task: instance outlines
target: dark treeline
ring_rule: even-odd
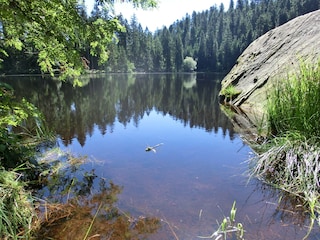
[[[147,29],[143,29],[135,17],[129,21],[119,16],[120,20],[125,27],[127,31],[117,33],[117,38],[108,46],[109,52],[109,60],[103,65],[98,65],[99,59],[90,55],[90,46],[75,46],[88,61],[87,63],[91,69],[98,69],[110,72],[130,72],[134,71],[155,72],[175,72],[184,71],[184,61],[186,57],[190,57],[197,61],[197,71],[223,72],[229,71],[242,51],[254,40],[271,29],[283,24],[296,17],[320,8],[320,0],[230,0],[229,9],[225,9],[224,5],[214,6],[207,10],[200,13],[193,12],[191,16],[187,14],[183,19],[175,22],[169,28],[165,27],[153,33]],[[35,73],[39,72],[36,55],[27,54],[31,51],[9,51],[10,57],[5,59],[0,66],[0,72],[11,73]],[[90,16],[87,15],[84,6],[79,11],[84,20],[89,22],[99,17],[109,20],[110,13],[96,4]]]

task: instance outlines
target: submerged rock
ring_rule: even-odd
[[[222,81],[222,89],[220,93],[221,101],[226,100],[222,94],[226,89],[232,85],[240,94],[232,98],[229,103],[234,106],[240,108],[249,114],[255,112],[255,115],[260,116],[264,113],[264,105],[266,102],[267,92],[277,80],[285,79],[288,73],[299,70],[300,61],[305,61],[309,64],[320,60],[320,10],[318,10],[296,18],[268,32],[251,43],[238,59],[236,64]]]

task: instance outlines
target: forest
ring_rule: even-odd
[[[80,52],[85,60],[85,67],[89,69],[103,70],[109,72],[181,72],[190,70],[185,68],[186,58],[193,59],[197,64],[191,70],[210,72],[226,72],[230,70],[243,50],[254,40],[271,29],[281,25],[294,18],[320,8],[320,0],[235,0],[230,0],[229,9],[225,9],[224,5],[214,6],[204,12],[193,12],[191,16],[187,14],[184,18],[173,23],[168,27],[152,32],[147,29],[143,29],[135,16],[130,21],[118,15],[118,19],[125,29],[117,31],[112,41],[107,45],[109,60],[101,64],[99,58],[90,54],[89,46],[81,46]],[[10,48],[6,49],[10,57],[5,58],[0,67],[0,73],[41,73],[37,61],[37,56],[29,51],[18,51]],[[82,6],[81,13],[83,20],[89,22],[101,18],[108,22],[111,13],[99,6],[98,1],[90,15],[86,13],[85,6]]]
[[[59,168],[64,169],[60,162],[81,163],[81,159],[68,154],[49,162],[39,163],[37,157],[40,150],[55,146],[57,133],[66,147],[76,138],[83,147],[96,126],[103,135],[112,131],[116,119],[125,126],[131,121],[137,125],[144,112],[149,113],[153,109],[178,119],[186,126],[203,128],[209,132],[223,131],[224,137],[228,134],[231,139],[236,135],[231,123],[223,123],[228,118],[223,114],[215,114],[213,103],[219,110],[217,95],[220,81],[213,82],[218,88],[200,79],[196,89],[192,87],[197,78],[176,84],[173,80],[177,74],[170,74],[184,71],[225,72],[230,70],[243,50],[254,40],[269,30],[298,16],[320,8],[320,0],[230,0],[230,9],[225,9],[224,5],[214,6],[203,12],[194,12],[164,28],[153,32],[142,28],[136,18],[125,19],[121,16],[113,16],[112,10],[102,7],[112,5],[114,0],[97,0],[92,13],[88,14],[83,0],[32,1],[28,0],[0,0],[0,167],[0,179],[2,196],[0,200],[0,239],[30,239],[37,235],[39,239],[48,238],[48,226],[74,215],[77,220],[80,207],[89,211],[83,215],[90,220],[81,223],[80,239],[87,239],[95,219],[108,219],[117,224],[111,216],[120,216],[123,221],[118,225],[131,227],[131,218],[112,206],[121,189],[110,181],[108,187],[104,177],[99,184],[92,182],[97,176],[94,171],[79,174],[83,179],[72,178],[69,171],[65,178],[61,177]],[[294,195],[302,194],[303,204],[298,204],[307,208],[301,215],[309,215],[312,225],[319,216],[319,151],[316,150],[312,166],[309,161],[303,162],[314,174],[311,178],[307,171],[302,170],[303,176],[293,177],[303,181],[291,186],[308,186],[308,192],[303,189]],[[32,190],[40,189],[45,186],[52,187],[55,196],[66,199],[67,204],[57,206],[53,200],[51,205],[34,195]],[[283,177],[273,174],[278,181],[292,183],[289,177],[301,167],[295,164],[293,168],[269,165],[262,158],[268,177],[278,169],[288,175]],[[87,70],[115,73],[148,72],[172,72],[160,78],[157,74],[128,74],[127,79],[119,80],[116,74],[101,74],[102,79],[97,78],[98,74],[80,75]],[[13,81],[14,77],[7,74],[29,74],[50,73],[39,81],[30,80],[28,89],[20,83],[27,80],[20,76],[18,81]],[[76,88],[51,78],[57,74],[64,80],[70,77],[83,77],[82,88]],[[155,7],[155,0],[125,0],[139,7]],[[72,198],[73,192],[83,192],[93,198],[79,202],[79,209]],[[101,196],[93,195],[90,187],[99,185],[102,194],[111,192],[111,196]],[[312,145],[298,145],[297,151],[315,149]],[[114,232],[114,227],[106,228],[107,223],[101,222],[102,229]],[[318,88],[312,88],[316,96],[308,99],[319,99]],[[180,74],[191,78],[202,74]],[[58,188],[67,195],[61,196],[55,192]],[[274,159],[284,159],[281,151]],[[97,214],[101,208],[105,214],[102,218]],[[39,110],[31,103],[26,98],[39,105]],[[76,169],[70,164],[70,171],[74,174]],[[103,199],[108,202],[97,203],[96,199]],[[142,223],[147,222],[148,218],[139,218]],[[315,179],[315,183],[309,184],[307,180]],[[142,75],[141,79],[135,79],[134,75]],[[288,103],[283,105],[287,114]],[[319,106],[311,102],[306,106]],[[90,82],[92,75],[97,79]],[[121,234],[129,233],[126,228]],[[35,89],[40,89],[43,97]],[[298,152],[299,156],[308,155]],[[296,111],[303,115],[305,111]],[[49,114],[54,113],[50,119]]]

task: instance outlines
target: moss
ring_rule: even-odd
[[[227,102],[229,102],[236,98],[242,91],[237,89],[235,86],[231,85],[230,85],[225,88],[223,88],[220,92],[220,96],[222,97],[222,101]]]

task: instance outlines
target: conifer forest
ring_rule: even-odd
[[[110,72],[178,72],[187,71],[184,66],[186,58],[193,59],[198,65],[191,70],[210,72],[228,72],[236,62],[238,57],[250,43],[268,31],[296,17],[320,8],[320,0],[231,0],[228,10],[222,3],[219,7],[215,5],[203,12],[193,12],[192,15],[187,14],[184,18],[173,23],[169,26],[152,32],[147,29],[143,29],[135,16],[131,19],[124,19],[121,15],[117,18],[125,28],[117,32],[108,47],[108,60],[101,65],[98,58],[90,54],[89,46],[81,46],[82,55],[87,60],[88,68]],[[40,73],[36,56],[25,51],[7,50],[11,54],[1,63],[0,73]],[[107,20],[110,19],[110,12],[100,8],[97,2],[91,14],[87,14],[83,5],[82,16],[85,22],[100,18]]]

